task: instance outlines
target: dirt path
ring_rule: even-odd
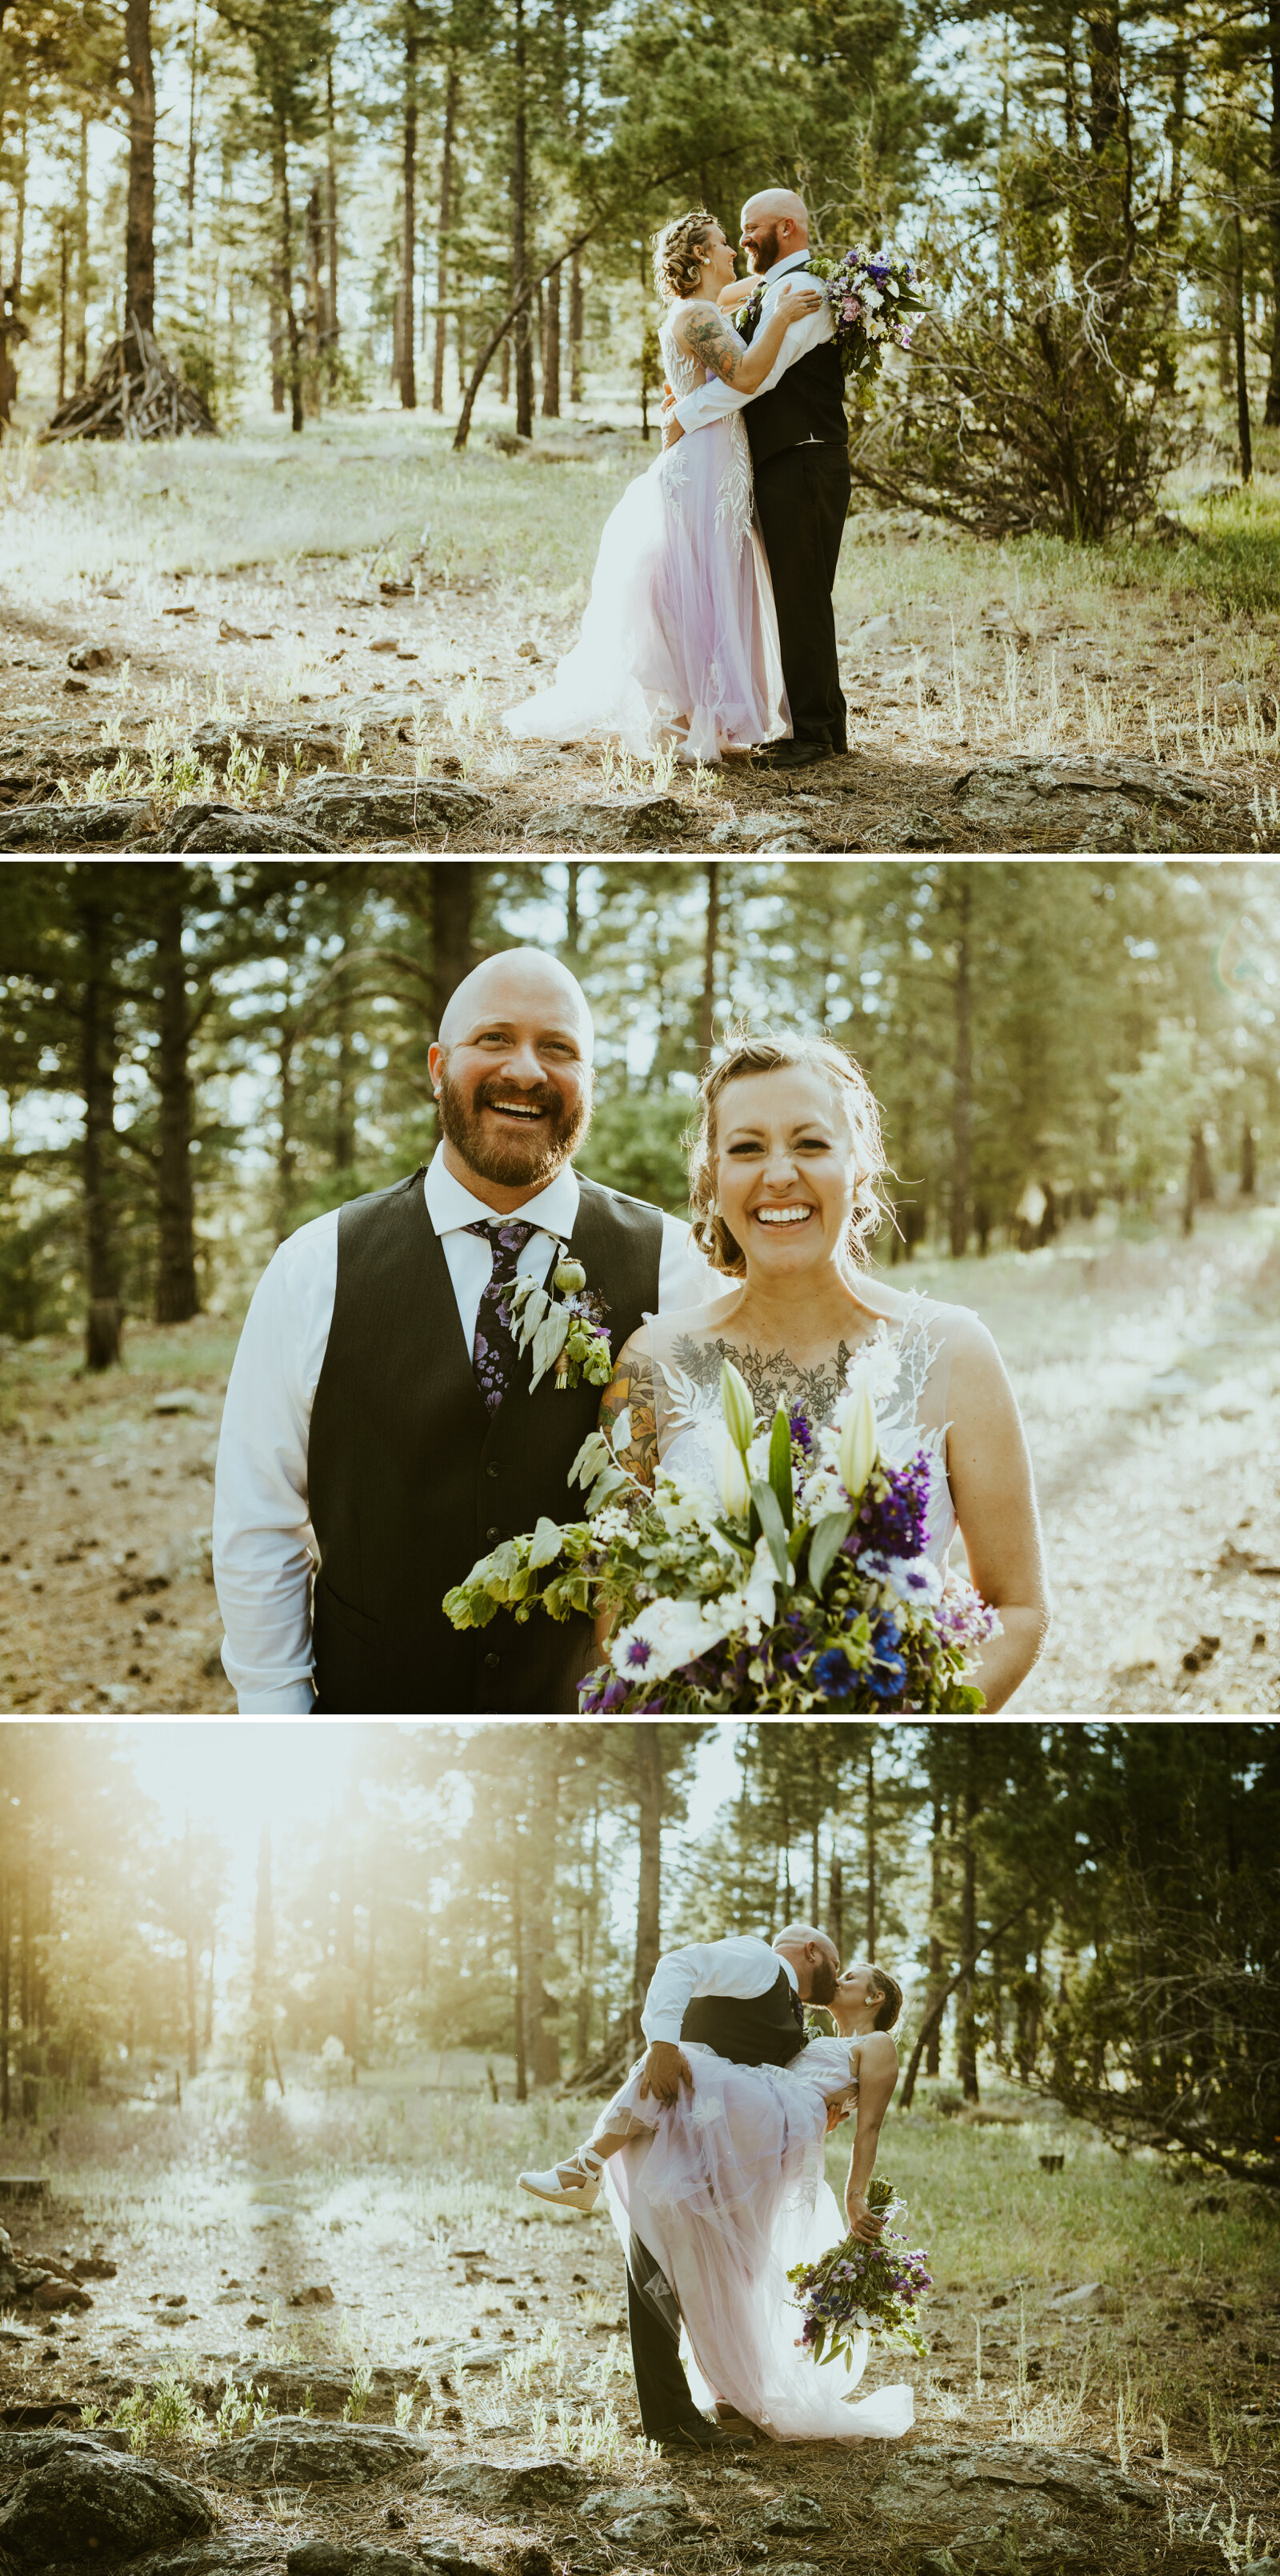
[[[1195,1239],[1110,1240],[1085,1228],[1046,1253],[914,1267],[914,1284],[977,1310],[996,1334],[1025,1414],[1044,1525],[1056,1620],[1045,1657],[1010,1707],[1012,1715],[1269,1714],[1280,1708],[1280,1213],[1266,1208],[1202,1220]],[[77,1376],[78,1348],[57,1341],[7,1353],[0,1465],[0,1708],[15,1713],[231,1713],[235,1703],[219,1662],[222,1633],[208,1561],[217,1424],[236,1337],[234,1325],[204,1317],[183,1328],[129,1327],[124,1371],[96,1381]],[[157,1402],[185,1392],[184,1410],[156,1411]]]

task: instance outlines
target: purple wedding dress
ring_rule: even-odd
[[[768,560],[754,519],[750,453],[741,411],[684,436],[628,488],[604,528],[579,640],[558,666],[553,684],[505,714],[506,727],[517,737],[562,742],[591,737],[613,739],[641,758],[671,747],[682,760],[712,763],[727,749],[742,749],[790,734]],[[679,398],[706,382],[708,372],[681,351],[668,323],[659,335],[667,376]]]

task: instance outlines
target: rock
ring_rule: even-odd
[[[91,2311],[94,2303],[89,2295],[70,2282],[47,2277],[35,2289],[32,2295],[33,2306],[38,2310],[51,2311],[67,2308],[77,2312]]]
[[[272,2484],[297,2485],[334,2480],[359,2483],[422,2463],[427,2456],[421,2441],[390,2426],[361,2423],[319,2424],[311,2417],[281,2416],[208,2456],[205,2473],[218,2483],[249,2487]]]
[[[785,814],[771,812],[757,813],[748,817],[724,821],[714,826],[708,838],[707,846],[712,849],[726,848],[772,855],[817,851],[821,846],[808,826]]]
[[[286,2560],[287,2576],[348,2576],[352,2556],[351,2545],[319,2540],[304,2543],[290,2550]]]
[[[163,1392],[153,1400],[152,1412],[159,1415],[175,1415],[183,1413],[202,1415],[210,1410],[209,1399],[198,1391],[190,1388],[181,1387],[173,1390]]]
[[[294,791],[293,812],[302,820],[342,839],[382,830],[406,837],[469,830],[480,815],[489,811],[490,800],[476,788],[439,777],[360,777],[325,774],[303,780]]]
[[[288,816],[253,812],[226,804],[206,802],[182,805],[159,829],[128,843],[134,853],[208,853],[332,852],[337,845],[311,827]]]
[[[848,640],[849,650],[856,646],[879,645],[887,643],[898,634],[898,621],[895,612],[885,612],[863,623]]]
[[[998,833],[1005,848],[1134,846],[1137,834],[1145,847],[1153,829],[1164,829],[1166,846],[1170,816],[1188,817],[1229,798],[1232,792],[1189,773],[1170,770],[1151,762],[1099,756],[1073,759],[1064,754],[1044,757],[1011,756],[979,762],[955,780],[950,791],[968,825]]]
[[[358,726],[365,745],[371,747],[397,741],[411,743],[426,714],[438,710],[438,702],[428,702],[420,693],[399,691],[373,696],[325,701],[326,714],[314,719],[299,710],[290,716],[230,716],[211,720],[194,730],[191,747],[204,759],[226,763],[235,741],[251,753],[261,750],[267,762],[294,762],[299,752],[313,768],[341,768],[349,729]]]
[[[290,2296],[289,2305],[296,2308],[334,2305],[335,2295],[330,2285],[323,2284],[311,2286]]]
[[[801,2495],[790,2494],[776,2501],[768,2510],[761,2526],[768,2533],[795,2537],[809,2532],[825,2531],[829,2526],[826,2516],[815,2500]]]
[[[607,2526],[607,2536],[612,2542],[635,2548],[655,2548],[689,2535],[695,2528],[692,2518],[683,2506],[664,2502],[661,2507],[627,2512]]]
[[[529,838],[540,845],[566,846],[582,844],[590,847],[663,851],[674,842],[686,842],[697,819],[670,796],[651,796],[608,802],[575,801],[546,809],[528,819]]]
[[[907,809],[897,824],[892,827],[887,837],[886,846],[904,851],[950,849],[955,846],[955,833],[928,810],[918,807]]]
[[[535,2542],[517,2542],[508,2545],[503,2551],[500,2562],[501,2576],[560,2576],[559,2567],[549,2551],[542,2544]]]
[[[0,852],[31,847],[59,851],[85,848],[100,843],[117,845],[138,828],[153,810],[144,800],[114,800],[74,807],[57,804],[32,804],[0,811]]]
[[[72,2553],[79,2565],[84,2550],[99,2548],[131,2555],[212,2530],[216,2516],[196,2487],[146,2459],[119,2456],[105,2450],[63,2446],[57,2454],[25,2472],[0,2511],[0,2549],[40,2563]]]
[[[75,2258],[70,2267],[77,2279],[112,2279],[116,2277],[118,2268],[115,2262],[93,2252],[90,2256]]]
[[[923,2551],[948,2552],[966,2576],[993,2576],[1009,2567],[1013,2551],[1026,2576],[1049,2576],[1049,2570],[1117,2563],[1130,2513],[1160,2514],[1164,2502],[1160,2490],[1126,2475],[1106,2455],[1004,2441],[946,2447],[929,2443],[893,2455],[864,2503],[864,2514],[898,2532],[907,2527]],[[1156,2540],[1163,2551],[1167,2536],[1162,2522],[1140,2534],[1143,2546]]]
[[[1098,2282],[1090,2282],[1055,2296],[1047,2303],[1052,2310],[1065,2314],[1115,2313],[1122,2305],[1120,2295],[1108,2286]]]
[[[616,2512],[625,2506],[635,2511],[664,2509],[671,2504],[673,2491],[669,2488],[615,2487],[594,2489],[582,2499],[580,2509],[583,2513]]]
[[[0,2434],[0,2472],[14,2476],[41,2467],[69,2453],[99,2455],[104,2451],[129,2453],[129,2435],[122,2427],[91,2431],[80,2427],[48,2425],[34,2430],[6,2430]]]
[[[443,2472],[431,2481],[430,2494],[473,2507],[489,2517],[504,2509],[565,2502],[576,2499],[582,2491],[583,2475],[562,2459],[549,2457],[521,2459],[500,2464],[463,2464]]]
[[[83,641],[72,647],[67,656],[67,667],[74,672],[85,672],[113,667],[115,657],[110,647]]]
[[[279,2571],[283,2564],[281,2540],[254,2534],[244,2536],[219,2533],[212,2538],[131,2562],[127,2576],[242,2576],[242,2571]]]
[[[454,2371],[468,2370],[482,2372],[491,2372],[498,2369],[509,2355],[500,2343],[487,2343],[479,2341],[469,2341],[456,2347],[446,2359],[445,2366]]]

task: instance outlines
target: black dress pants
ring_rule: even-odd
[[[628,2324],[633,2368],[642,2428],[646,2439],[654,2439],[678,2426],[698,2423],[701,2419],[679,2357],[679,2319],[673,2296],[664,2282],[665,2295],[646,2299],[634,2276],[637,2271],[643,2279],[660,2273],[654,2257],[633,2237],[627,2267]]]
[[[754,467],[755,500],[769,561],[778,619],[782,667],[795,739],[817,740],[840,752],[846,748],[846,706],[840,687],[832,592],[851,490],[847,452],[843,445],[812,442],[782,449]]]

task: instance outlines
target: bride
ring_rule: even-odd
[[[831,1980],[830,2011],[838,2036],[812,2037],[786,2065],[738,2063],[704,2044],[682,2040],[677,2055],[682,2072],[671,2101],[657,2099],[642,2060],[597,2118],[590,2139],[559,2167],[519,2177],[535,2196],[589,2210],[602,2184],[640,2296],[675,2299],[688,2347],[686,2364],[696,2404],[747,2420],[778,2440],[893,2439],[911,2428],[914,2407],[911,2385],[899,2382],[851,2404],[869,2346],[861,2336],[851,2368],[819,2368],[797,2346],[799,2319],[786,2274],[795,2264],[814,2262],[844,2234],[839,2208],[823,2176],[825,2137],[852,2105],[858,2114],[844,2214],[853,2230],[872,2242],[881,2229],[864,2202],[883,2117],[896,2086],[899,2061],[889,2029],[901,2010],[901,1988],[883,1969],[863,1965]],[[647,2280],[634,2267],[647,2254],[655,2269]]]
[[[747,1383],[759,1422],[767,1424],[779,1400],[813,1432],[830,1419],[852,1372],[865,1371],[876,1403],[882,1455],[897,1465],[925,1446],[933,1458],[927,1552],[941,1568],[958,1530],[977,1592],[1000,1613],[1001,1628],[983,1649],[973,1676],[990,1712],[1005,1707],[1037,1659],[1047,1634],[1049,1615],[1031,1467],[1014,1396],[992,1337],[971,1311],[869,1279],[866,1243],[882,1217],[876,1184],[885,1167],[876,1104],[856,1063],[838,1044],[801,1035],[755,1035],[742,1027],[730,1032],[726,1054],[703,1076],[699,1125],[690,1155],[694,1239],[724,1281],[724,1293],[705,1306],[649,1318],[622,1348],[601,1404],[601,1428],[621,1430],[619,1461],[649,1486],[666,1459],[714,1491],[721,1364],[728,1357]]]
[[[669,746],[685,761],[717,762],[725,750],[740,750],[790,734],[769,568],[754,516],[750,452],[740,411],[660,453],[647,473],[631,484],[604,528],[580,639],[558,667],[553,685],[504,715],[509,732],[519,737],[558,741],[591,736],[613,738],[641,757]],[[754,392],[769,374],[790,324],[818,309],[822,294],[808,283],[784,286],[772,317],[747,349],[715,300],[734,275],[734,255],[716,219],[700,209],[677,218],[655,237],[654,280],[671,310],[659,337],[668,378],[677,395],[693,392],[714,373],[741,392]]]

